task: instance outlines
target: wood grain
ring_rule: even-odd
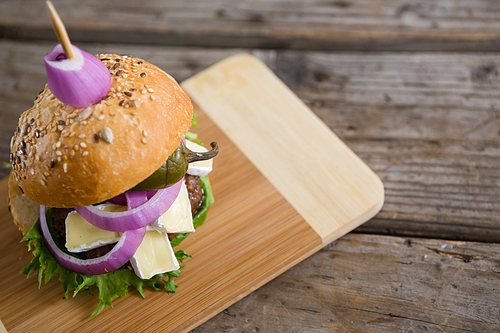
[[[84,1],[70,0],[55,3],[67,27],[73,42],[103,42],[193,46],[323,50],[378,51],[500,51],[500,5],[494,0],[430,1],[409,2],[404,0],[332,0],[328,1],[300,0],[273,1],[269,0],[251,0],[169,1],[153,0],[146,2],[111,0],[104,2],[97,0]],[[0,2],[0,37],[15,39],[55,39],[43,1],[26,0]]]
[[[35,275],[27,279],[17,273],[31,258],[24,244],[20,244],[21,235],[13,223],[7,208],[6,179],[0,181],[0,224],[2,228],[0,252],[9,254],[0,257],[0,317],[9,332],[71,331],[142,331],[147,332],[170,331],[185,331],[195,327],[313,253],[322,248],[321,238],[315,232],[220,130],[201,111],[198,118],[200,125],[200,139],[207,142],[213,140],[218,141],[221,151],[214,164],[216,169],[210,175],[216,201],[209,213],[208,221],[185,240],[181,247],[193,256],[176,282],[180,287],[175,294],[147,291],[145,300],[141,299],[136,291],[114,301],[114,309],[108,308],[91,321],[90,315],[99,302],[95,299],[84,293],[65,301],[59,281],[53,280],[38,290]]]
[[[498,170],[500,166],[500,82],[498,54],[447,53],[441,54],[422,53],[412,54],[382,53],[378,54],[277,51],[257,50],[252,53],[262,60],[334,131],[383,181],[386,194],[384,208],[376,217],[356,230],[360,232],[419,237],[500,242],[500,182]],[[0,161],[8,160],[8,146],[20,113],[31,106],[35,95],[42,89],[46,79],[41,59],[52,47],[54,43],[27,43],[0,41],[0,86],[6,88],[0,90]],[[111,52],[131,54],[147,59],[161,67],[181,81],[222,59],[241,52],[237,49],[210,49],[136,46],[132,45],[85,44],[80,46],[90,52]],[[7,175],[7,170],[0,168],[0,177]]]
[[[349,147],[375,170],[384,183],[386,191],[386,204],[377,217],[361,227],[359,232],[500,242],[500,180],[498,171],[500,160],[500,108],[498,70],[500,63],[496,54],[401,54],[385,53],[376,55],[311,53],[281,53],[276,60],[278,74]]]
[[[328,244],[368,220],[381,210],[384,200],[384,189],[379,179],[318,117],[257,58],[247,54],[240,54],[226,59],[182,82],[181,86],[196,104],[203,106],[203,110],[249,159],[321,237],[324,245]]]
[[[500,325],[500,309],[498,305],[498,276],[500,272],[500,253],[498,244],[492,244],[356,234],[349,234],[336,241],[227,309],[208,322],[193,330],[193,333],[218,332],[314,332],[318,333],[329,332],[497,332]]]
[[[500,242],[499,179],[498,53],[475,53],[476,51],[499,51],[499,1],[484,0],[434,1],[372,0],[292,1],[168,1],[154,0],[142,3],[125,1],[56,1],[64,10],[63,18],[71,24],[70,37],[102,44],[77,45],[92,52],[110,52],[134,54],[160,65],[180,81],[230,55],[242,52],[234,47],[246,47],[306,50],[302,52],[252,50],[359,156],[382,178],[386,187],[385,209],[357,230],[371,233]],[[451,241],[351,234],[336,242],[243,299],[200,327],[194,332],[330,332],[335,330],[349,332],[465,332],[494,332],[498,330],[498,244],[465,243],[449,258],[445,251],[439,254],[425,247],[452,252],[459,245]],[[8,144],[20,112],[31,106],[34,97],[43,86],[45,79],[42,57],[52,48],[55,40],[42,1],[0,1],[0,161],[8,156]],[[416,54],[344,52],[339,51],[412,51]],[[38,291],[31,277],[30,289],[33,293],[47,295],[47,285]],[[477,254],[468,264],[456,253]],[[204,48],[174,48],[167,45],[209,46]],[[5,38],[30,40],[26,43],[7,42]],[[62,302],[59,286],[57,296],[47,301]],[[128,300],[117,305],[114,310],[126,307]],[[96,303],[89,301],[87,308],[89,314]],[[21,246],[17,239],[9,244],[14,248]],[[327,53],[309,51],[319,49],[334,51]],[[39,43],[39,39],[50,39],[51,43]],[[445,53],[428,54],[423,51],[441,51]],[[21,266],[13,256],[11,264]],[[0,178],[8,173],[0,168]],[[8,301],[16,300],[14,293]]]

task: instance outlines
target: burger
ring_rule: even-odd
[[[161,69],[141,59],[124,55],[102,54],[82,61],[96,63],[105,71],[110,82],[97,99],[89,105],[82,106],[75,102],[79,96],[89,94],[84,84],[74,78],[70,83],[59,80],[55,82],[48,68],[48,84],[35,100],[33,107],[23,113],[11,142],[10,160],[12,168],[9,181],[9,207],[14,220],[35,258],[20,271],[28,276],[36,271],[40,283],[58,275],[66,297],[73,291],[73,295],[82,290],[93,293],[97,285],[100,302],[92,316],[96,315],[116,297],[127,294],[128,286],[134,286],[144,298],[143,286],[174,293],[177,287],[173,279],[179,276],[183,261],[191,256],[177,247],[182,240],[198,226],[204,223],[209,206],[214,202],[207,174],[212,170],[212,159],[219,150],[215,142],[207,149],[188,131],[195,120],[191,101],[175,80]],[[91,87],[105,81],[92,75],[86,75]],[[52,55],[52,61],[59,61],[58,56]]]

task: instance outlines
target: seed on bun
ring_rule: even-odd
[[[178,146],[191,124],[193,108],[190,100],[175,80],[161,69],[143,60],[127,56],[106,54],[97,56],[108,68],[113,77],[109,93],[99,102],[86,108],[76,108],[64,104],[55,97],[47,86],[36,99],[33,107],[22,114],[12,142],[11,155],[12,172],[17,183],[31,200],[43,206],[62,208],[86,206],[107,200],[128,190],[145,179],[161,166]]]

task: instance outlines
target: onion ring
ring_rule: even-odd
[[[146,226],[155,220],[168,210],[177,197],[179,193],[184,177],[180,181],[167,188],[158,190],[149,200],[140,206],[134,208],[123,212],[111,212],[103,211],[93,206],[77,207],[75,208],[83,218],[93,225],[102,229],[117,232],[123,232],[129,230],[138,229]],[[149,192],[142,192],[147,194],[148,198]]]
[[[136,208],[144,204],[148,201],[147,192],[141,191],[133,191],[129,192],[126,192],[125,195],[127,203],[128,210],[130,210],[134,208]]]
[[[90,275],[100,275],[117,269],[121,267],[133,256],[143,239],[146,231],[145,227],[124,232],[117,244],[113,248],[112,250],[103,256],[93,259],[82,260],[65,253],[56,245],[49,230],[46,219],[45,212],[45,206],[40,205],[40,224],[43,236],[49,250],[59,264],[64,267],[70,270],[81,274]]]

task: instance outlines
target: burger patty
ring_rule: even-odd
[[[191,211],[193,215],[194,216],[200,205],[203,197],[203,193],[199,179],[199,177],[186,174],[185,177],[185,181],[187,188],[191,205]]]
[[[53,227],[61,236],[61,237],[65,238],[65,221],[67,216],[70,212],[74,210],[73,208],[51,208],[52,217],[53,221]]]
[[[192,214],[195,215],[200,205],[203,198],[203,193],[199,179],[199,177],[185,174],[185,179],[190,201]],[[66,236],[65,223],[68,214],[75,209],[69,208],[51,208],[53,223],[53,227],[60,235],[64,240]],[[109,244],[87,251],[79,253],[89,259],[96,258],[104,255],[107,253],[113,248],[115,244]],[[169,233],[168,236],[171,242],[179,233]],[[126,267],[130,266],[129,263],[123,265]]]

